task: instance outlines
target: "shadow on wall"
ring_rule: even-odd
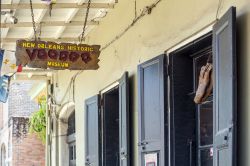
[[[130,114],[129,112],[130,118],[129,116],[131,126],[130,127],[130,144],[131,142],[130,149],[130,154],[131,152],[130,158],[131,156],[130,163],[131,161],[130,165],[137,165],[137,163],[132,163],[133,161],[137,161],[135,157],[136,152],[137,154],[137,149],[133,147],[137,147],[136,142],[131,140],[137,140],[136,137],[136,133],[135,129],[137,125],[137,123],[134,119],[135,115],[135,107],[134,109],[135,104],[134,102],[135,100],[136,102],[134,93],[135,91],[135,89],[133,88],[137,86],[135,78],[135,76],[134,74],[129,77],[129,86],[130,92],[129,91],[130,96],[129,105]]]
[[[250,94],[250,74],[249,76],[250,68],[250,13],[250,5],[248,5],[243,8],[237,19],[237,48],[238,64],[237,62],[238,68],[238,164],[236,165],[243,166],[249,166],[250,164],[250,157],[249,159],[248,155],[250,152],[249,150],[250,148],[248,140],[250,140],[250,125],[249,121],[250,115],[249,110],[250,106],[249,102]]]

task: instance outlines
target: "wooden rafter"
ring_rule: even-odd
[[[39,12],[41,13],[39,13],[37,18],[35,18],[34,22],[35,20],[35,24],[36,22],[38,26],[36,26],[37,31],[40,27],[39,27],[41,22],[43,19],[48,9],[44,9]],[[34,36],[34,31],[32,27],[31,30],[29,34],[29,39],[33,38]]]
[[[44,17],[48,11],[50,6],[43,3],[33,3],[33,9],[35,10],[34,16],[35,14],[35,20],[37,32],[37,37],[44,41],[51,41],[59,43],[66,42],[76,43],[79,42],[79,38],[77,36],[71,37],[62,37],[65,30],[69,27],[82,27],[84,24],[84,19],[77,21],[73,21],[80,9],[86,9],[88,4],[85,0],[78,0],[74,4],[73,2],[69,3],[58,3],[53,5],[53,9],[68,9],[63,13],[65,13],[64,18],[59,20],[50,21],[48,20],[44,20]],[[8,22],[3,22],[0,26],[2,32],[2,43],[5,47],[10,49],[14,49],[16,41],[21,39],[28,40],[34,40],[34,32],[32,26],[31,20],[24,19],[23,22],[19,22],[16,24],[12,24]],[[23,10],[30,10],[30,4],[27,2],[23,3],[22,1],[19,3],[20,0],[16,0],[14,4],[12,4],[13,0],[9,0],[6,4],[1,4],[1,10],[7,10],[5,11],[14,10],[14,16],[16,11]],[[107,9],[114,8],[115,3],[111,2],[107,3],[108,2],[98,3],[91,3],[90,7],[93,9]],[[12,33],[15,29],[8,34],[9,29],[18,27],[23,28],[29,28],[23,30],[28,32],[25,32],[21,38],[16,36]],[[41,36],[39,36],[40,29],[44,27],[51,27],[54,31],[52,35],[46,35],[49,37],[43,38],[43,30]],[[100,23],[97,21],[89,20],[87,23],[88,26],[92,27],[92,25],[97,25]],[[41,10],[36,10],[34,9],[43,9]],[[92,10],[95,11],[97,10]]]
[[[84,22],[82,21],[72,21],[68,23],[66,23],[63,21],[54,21],[52,22],[40,22],[40,25],[44,26],[42,27],[55,26],[83,26]],[[6,23],[2,23],[0,26],[2,28],[7,28],[24,27],[32,27],[32,23],[30,22],[20,22],[16,24]],[[90,21],[86,24],[89,25],[97,25],[100,23],[97,21]],[[36,26],[39,26],[39,23],[36,23]]]
[[[69,14],[66,18],[64,22],[65,22],[65,25],[63,26],[60,27],[57,31],[55,35],[56,40],[57,39],[60,38],[64,31],[65,31],[66,27],[67,26],[64,26],[67,24],[74,18],[77,13],[79,9],[71,9],[70,13]],[[83,25],[82,23],[81,25]]]
[[[49,41],[61,43],[64,42],[78,42],[79,40],[78,38],[74,37],[64,37],[59,39],[51,38],[41,38],[42,41]],[[31,40],[28,38],[2,38],[2,42],[5,43],[14,43],[18,40],[22,39],[23,40]]]
[[[82,3],[84,4],[80,5],[76,3],[57,3],[53,5],[53,9],[73,8],[79,8],[77,9],[83,8],[87,8],[87,3]],[[1,9],[3,10],[10,9],[14,10],[15,9],[30,9],[30,5],[27,3],[18,4],[1,4]],[[92,8],[114,8],[114,3],[93,3],[89,6]],[[34,3],[33,5],[33,9],[45,9],[49,7],[48,5],[40,3]]]
[[[68,23],[76,16],[77,12],[81,9],[77,8],[74,8],[73,10],[72,8],[68,16],[66,17],[65,22],[66,23]],[[55,35],[55,39],[56,39],[60,38],[64,31],[65,31],[66,27],[67,26],[61,26],[58,30]],[[77,5],[83,5],[85,1],[86,0],[78,0]],[[84,25],[83,23],[82,25]]]

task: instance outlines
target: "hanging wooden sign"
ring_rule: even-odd
[[[17,65],[27,66],[32,68],[55,69],[62,70],[60,69],[81,70],[95,70],[99,68],[98,64],[99,60],[98,58],[100,54],[100,45],[87,45],[83,44],[61,43],[59,44],[54,42],[36,41],[38,42],[32,41],[18,40],[16,47],[16,55]]]

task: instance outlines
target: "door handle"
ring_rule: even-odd
[[[150,144],[149,143],[145,141],[141,142],[140,143],[139,141],[138,146],[142,148],[141,149],[142,151],[146,150],[146,145]]]
[[[127,156],[125,152],[121,152],[120,154],[122,157],[126,157]]]
[[[127,158],[127,154],[125,152],[121,152],[120,155],[121,155],[121,159],[124,160]]]
[[[90,166],[91,164],[89,161],[89,159],[86,159],[85,165],[86,165]]]
[[[89,162],[85,162],[85,166],[86,165],[90,166],[92,164]]]
[[[148,144],[148,142],[144,141],[146,142],[140,142],[139,141],[138,146],[144,146]]]

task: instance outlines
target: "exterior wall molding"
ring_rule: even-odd
[[[63,120],[67,120],[71,114],[72,113],[74,112],[75,107],[75,103],[73,102],[69,102],[65,104],[64,104],[60,110],[59,111],[59,119],[65,121]]]
[[[57,114],[59,119],[58,128],[58,135],[61,137],[58,137],[58,152],[59,156],[58,158],[59,162],[58,162],[60,166],[68,166],[69,164],[69,156],[68,152],[69,152],[67,140],[67,132],[68,124],[67,124],[69,116],[75,111],[75,103],[73,102],[67,102],[69,103],[64,104]]]

